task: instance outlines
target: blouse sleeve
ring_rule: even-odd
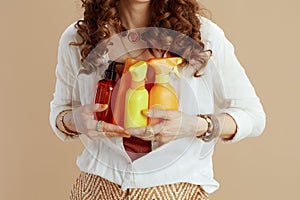
[[[53,99],[50,104],[50,124],[55,134],[63,141],[68,141],[78,139],[78,137],[73,137],[65,134],[59,130],[56,126],[56,119],[59,113],[65,110],[70,110],[76,104],[80,104],[80,101],[78,93],[75,89],[75,81],[76,79],[78,62],[80,62],[80,59],[78,55],[78,51],[75,46],[70,46],[70,42],[74,42],[72,34],[73,28],[75,26],[70,26],[62,35],[59,42],[58,53],[58,59],[56,69],[56,82],[55,91],[53,95]]]
[[[228,141],[223,142],[230,143],[235,142],[247,137],[259,136],[264,131],[266,120],[266,116],[259,98],[258,97],[243,68],[235,55],[233,46],[225,36],[223,31],[215,24],[211,22],[211,26],[208,35],[211,48],[213,52],[211,62],[213,62],[216,77],[213,76],[215,100],[219,107],[219,113],[227,113],[235,120],[237,127],[237,132],[233,139]]]

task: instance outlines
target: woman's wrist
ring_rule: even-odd
[[[219,137],[220,137],[220,139],[224,141],[228,141],[233,139],[237,131],[237,126],[235,121],[229,114],[225,113],[222,114],[217,116],[220,122],[223,126],[222,127],[222,131]]]
[[[206,133],[208,129],[208,125],[207,121],[204,118],[197,116],[196,115],[197,119],[197,124],[196,133],[196,137],[200,138]]]
[[[221,125],[220,121],[216,115],[210,114],[200,114],[196,116],[200,119],[202,119],[202,122],[205,121],[206,127],[205,132],[201,134],[198,133],[197,136],[197,138],[199,138],[206,142],[209,142],[213,140],[214,139],[219,137],[221,133]]]
[[[65,110],[61,112],[60,112],[57,117],[56,120],[56,126],[59,130],[67,135],[72,136],[78,136],[79,134],[76,130],[73,120],[72,114],[72,110]]]
[[[63,122],[66,128],[67,129],[73,132],[77,132],[77,131],[73,118],[73,114],[71,110],[70,111],[69,110],[65,116],[64,115]]]

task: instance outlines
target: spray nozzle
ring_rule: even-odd
[[[132,80],[136,82],[139,82],[144,80],[146,76],[147,70],[147,62],[143,61],[140,61],[130,67],[129,70],[132,76]]]
[[[177,65],[174,67],[173,66],[172,72],[179,78],[181,78],[180,73],[179,73]]]
[[[157,58],[151,59],[147,62],[154,68],[156,74],[168,74],[172,71],[178,78],[180,78],[180,74],[179,73],[177,65],[178,66],[181,62],[182,64],[182,58],[178,57],[172,57],[168,58]]]

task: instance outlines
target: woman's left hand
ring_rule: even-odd
[[[164,110],[152,109],[148,111],[142,113],[149,118],[160,118],[161,122],[157,124],[146,126],[148,127],[128,128],[127,130],[131,135],[148,141],[153,140],[163,143],[167,143],[175,139],[197,135],[197,136],[201,135],[205,133],[207,129],[207,122],[202,118],[195,116],[189,115],[180,111],[174,110]]]

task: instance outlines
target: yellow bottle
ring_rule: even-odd
[[[124,119],[125,103],[125,99],[127,90],[130,88],[132,78],[130,73],[129,70],[130,67],[140,61],[135,59],[129,58],[127,58],[125,64],[124,68],[123,73],[118,83],[114,89],[116,91],[114,104],[113,111],[113,117],[114,121],[113,123],[118,125],[122,127],[124,127]]]
[[[144,116],[141,111],[147,109],[148,107],[148,92],[145,88],[145,79],[147,71],[147,66],[148,68],[147,62],[143,61],[140,61],[130,67],[129,71],[132,77],[131,86],[127,91],[126,93],[125,102],[125,109],[124,124],[125,128],[129,128],[145,126],[147,125],[147,117]]]
[[[154,69],[155,73],[155,84],[151,89],[149,95],[149,108],[164,110],[178,110],[178,98],[175,89],[171,86],[169,82],[170,78],[170,72],[173,71],[179,78],[180,76],[176,66],[182,62],[182,58],[178,57],[172,57],[170,58],[159,58],[149,59],[148,64]],[[161,122],[161,119],[151,118],[148,124],[152,125]]]

